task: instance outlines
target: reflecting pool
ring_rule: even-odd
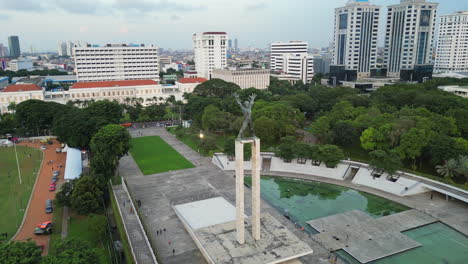
[[[401,212],[410,208],[378,196],[331,184],[310,181],[264,176],[261,180],[261,194],[263,199],[267,201],[274,207],[296,224],[298,228],[304,227],[305,231],[314,234],[318,232],[306,223],[307,221],[341,213],[352,210],[360,210],[375,218]],[[403,233],[423,245],[414,249],[372,262],[374,264],[463,264],[468,263],[468,238],[445,224],[439,222],[404,232]],[[336,252],[340,258],[351,264],[360,264],[344,251],[340,250]],[[251,185],[251,177],[246,177],[245,181],[247,185]]]

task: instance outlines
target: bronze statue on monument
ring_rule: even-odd
[[[243,124],[240,130],[237,138],[239,139],[243,138],[243,135],[248,125],[249,127],[250,125],[251,136],[255,138],[255,136],[253,124],[251,113],[252,115],[252,107],[253,107],[256,96],[256,94],[252,94],[249,96],[249,100],[247,101],[242,102],[239,97],[240,96],[236,93],[235,92],[234,96],[237,102],[241,108],[244,118]]]

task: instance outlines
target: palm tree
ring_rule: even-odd
[[[445,164],[436,166],[437,173],[438,173],[445,178],[449,179],[454,177],[459,169],[459,162],[455,159],[450,159],[446,161],[445,160]]]
[[[458,167],[456,170],[456,172],[464,176],[468,179],[468,156],[466,156],[461,155],[458,159]]]

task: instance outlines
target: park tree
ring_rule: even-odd
[[[128,153],[130,146],[130,135],[126,128],[119,125],[107,125],[99,130],[93,137],[90,144],[91,150],[94,155],[91,161],[91,168],[94,174],[102,174],[108,177],[114,176],[109,173],[114,171],[118,163],[119,159]],[[111,166],[110,168],[106,166]]]
[[[8,113],[3,113],[5,114],[0,114],[0,134],[3,135],[7,134],[8,133],[12,133],[16,130],[17,124],[16,119],[14,114]]]
[[[202,116],[206,107],[210,105],[218,105],[221,103],[222,99],[215,97],[207,97],[197,96],[194,94],[188,94],[186,100],[187,98],[187,103],[183,117],[185,119],[192,119],[194,123],[194,125],[196,125],[200,127],[202,126]]]
[[[294,134],[296,130],[303,127],[305,117],[302,112],[283,103],[279,102],[272,102],[258,101],[254,106],[252,115],[254,120],[259,119],[263,117],[275,120],[275,132],[278,138]]]
[[[200,139],[199,144],[199,148],[205,153],[209,153],[209,152],[214,150],[217,149],[217,142],[216,137],[210,134],[208,134],[202,139]]]
[[[333,145],[324,145],[320,147],[320,160],[324,162],[325,163],[327,167],[332,168],[336,167],[343,158],[344,160],[344,154],[342,150],[342,149],[337,146]]]
[[[109,124],[105,118],[99,116],[95,116],[81,109],[77,108],[71,108],[65,113],[61,116],[54,120],[53,131],[54,135],[57,136],[59,141],[67,144],[71,147],[88,148],[92,137],[99,129],[105,125]]]
[[[437,173],[447,179],[450,179],[455,178],[458,168],[459,170],[459,165],[457,160],[455,159],[449,159],[442,165],[437,165],[436,167]]]
[[[207,131],[212,131],[212,132],[220,130],[227,132],[234,118],[231,113],[221,111],[220,109],[213,105],[208,105],[210,106],[206,107],[202,116],[202,121],[203,129]]]
[[[320,145],[314,144],[312,145],[310,145],[308,150],[309,152],[307,157],[312,160],[312,164],[317,166],[320,165],[321,162],[320,157],[321,159],[320,152]]]
[[[193,94],[198,96],[207,97],[215,97],[224,98],[228,96],[232,96],[235,93],[241,91],[240,87],[236,84],[219,79],[212,79],[202,83],[195,87]]]
[[[378,128],[375,128],[371,127],[365,130],[361,135],[360,139],[362,148],[368,150],[373,150],[380,149],[382,150],[391,148],[390,147],[389,132],[391,129],[391,124],[387,124]]]
[[[148,120],[162,120],[166,114],[166,105],[162,104],[153,104],[144,108],[142,113],[143,119]]]
[[[224,154],[226,154],[230,160],[233,160],[235,156],[235,137],[228,137],[225,141],[223,148]]]
[[[107,123],[116,124],[118,124],[123,114],[123,108],[118,102],[114,101],[101,100],[91,103],[87,108],[86,106],[85,110],[89,115],[90,116],[95,116],[103,118]]]
[[[71,198],[73,191],[74,183],[76,182],[76,178],[75,180],[68,181],[62,184],[60,191],[56,193],[55,201],[56,201],[58,205],[63,206],[71,206]]]
[[[422,153],[423,148],[428,144],[430,139],[428,133],[424,130],[413,128],[406,133],[401,136],[400,145],[395,149],[402,159],[408,158],[414,160],[419,157]]]
[[[24,242],[13,241],[4,244],[0,244],[0,263],[5,264],[19,264],[17,263],[26,264],[40,264],[41,258],[42,250],[37,246],[35,242],[31,241]]]
[[[330,119],[326,116],[322,116],[310,125],[310,129],[312,134],[317,137],[319,143],[325,143],[329,141],[331,136],[331,130]]]
[[[333,142],[334,143],[338,145],[343,147],[351,145],[355,142],[356,142],[359,135],[357,129],[353,126],[353,122],[349,120],[345,120],[347,121],[338,121],[333,127],[332,131],[331,131]]]
[[[277,156],[282,159],[283,159],[284,162],[289,163],[293,160],[292,159],[296,158],[296,154],[295,147],[296,142],[295,138],[291,136],[289,136],[281,138],[281,143],[278,147],[278,149]]]
[[[454,138],[448,136],[442,135],[438,135],[431,139],[425,149],[424,153],[429,156],[430,161],[433,165],[440,164],[445,160],[449,160],[450,159],[455,158],[462,153],[460,148],[458,147],[457,142]]]
[[[100,263],[98,255],[95,249],[90,245],[88,241],[83,240],[79,239],[66,239],[64,240],[58,241],[55,247],[56,254],[45,257],[41,264],[77,264],[81,263],[92,264],[96,264]]]
[[[102,205],[103,201],[102,192],[96,179],[88,175],[82,175],[76,182],[73,187],[73,191],[71,197],[71,206],[78,214],[82,215],[86,215],[94,213],[100,213],[102,210]]]
[[[310,152],[310,145],[302,142],[297,142],[294,147],[295,153],[296,158],[298,159],[298,163],[305,164],[309,156]]]
[[[272,93],[274,95],[286,95],[291,93],[292,87],[292,86],[288,81],[284,80],[280,80],[276,78],[270,78],[270,83],[268,87],[268,91]]]
[[[370,152],[370,156],[369,165],[379,172],[383,173],[384,172],[388,173],[389,175],[393,175],[401,166],[401,160],[397,153],[393,151],[377,150],[373,150],[375,151]]]
[[[254,129],[256,136],[260,138],[266,145],[272,144],[278,141],[280,135],[276,129],[277,125],[276,124],[276,120],[268,117],[263,116],[253,121],[255,122],[254,123]]]
[[[39,100],[27,100],[17,105],[16,110],[16,118],[18,130],[18,133],[25,136],[42,135],[47,131],[51,129],[53,125],[54,119],[65,113],[69,106],[64,105],[53,102],[47,102]]]

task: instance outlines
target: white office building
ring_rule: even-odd
[[[126,80],[134,80],[151,79],[159,82],[159,63],[158,48],[153,45],[146,45],[108,44],[104,46],[90,45],[83,47],[74,46],[73,50],[75,59],[75,69],[78,82],[99,81]]]
[[[195,56],[195,67],[199,77],[202,77],[208,79],[212,79],[212,73],[213,69],[221,69],[227,67],[227,53],[228,37],[227,33],[223,32],[205,32],[201,33],[197,33],[193,35],[193,44]]]
[[[60,41],[58,44],[57,50],[58,52],[58,56],[67,56],[67,43],[65,42]]]
[[[9,61],[9,70],[13,71],[26,70],[33,70],[34,68],[32,60],[29,59],[24,57],[20,57],[17,59]]]
[[[76,45],[73,42],[69,41],[67,42],[66,43],[66,55],[72,57],[74,55],[73,50]]]
[[[304,83],[308,83],[312,80],[314,72],[313,65],[313,57],[308,54],[308,43],[301,41],[290,41],[288,42],[275,42],[271,44],[270,55],[270,68],[273,76],[282,80],[287,80],[294,83],[300,80]]]
[[[265,69],[242,69],[230,68],[228,69],[213,69],[213,78],[221,79],[227,82],[231,82],[236,84],[242,89],[252,88],[261,89],[267,89],[270,82],[270,71]]]
[[[292,54],[308,54],[308,43],[301,41],[296,41],[282,42],[278,41],[271,44],[270,53],[270,69],[273,71],[281,71],[285,69],[283,63],[284,59],[282,56]]]
[[[349,0],[345,7],[335,8],[335,15],[334,37],[333,58],[332,65],[342,66],[345,70],[352,71],[356,71],[356,75],[357,79],[369,77],[371,70],[376,68],[377,58],[378,27],[379,23],[380,6],[371,4],[367,1],[359,1]]]
[[[426,2],[425,0],[401,0],[400,4],[388,6],[388,10],[386,30],[385,44],[384,67],[387,68],[387,75],[390,77],[398,77],[409,80],[415,71],[429,71],[432,73],[433,62],[432,58],[435,24],[438,4]],[[402,74],[407,75],[405,78]]]
[[[468,72],[468,11],[458,12],[454,14],[442,16],[440,21],[435,67],[435,72],[439,73]]]

